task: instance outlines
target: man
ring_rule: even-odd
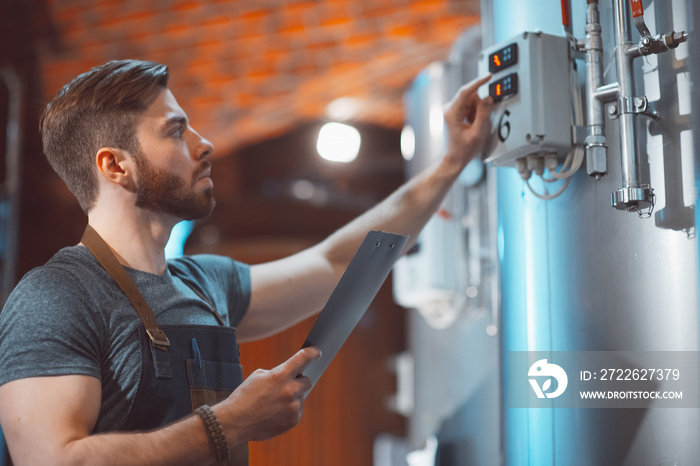
[[[267,439],[294,427],[301,419],[304,396],[311,382],[298,374],[320,354],[317,348],[305,348],[271,371],[258,370],[242,382],[235,342],[262,338],[278,332],[320,311],[368,230],[376,229],[417,236],[465,165],[481,151],[488,129],[492,100],[480,100],[476,91],[488,78],[477,80],[462,88],[444,112],[449,136],[445,157],[375,207],[312,248],[274,263],[247,266],[219,256],[193,256],[166,262],[163,250],[173,226],[181,220],[205,217],[213,208],[210,156],[214,148],[193,129],[168,87],[168,68],[154,63],[129,60],[109,62],[75,78],[48,105],[41,123],[45,154],[87,214],[89,227],[80,245],[62,249],[45,265],[26,274],[0,314],[0,422],[15,464],[117,464],[203,464],[226,460],[236,447],[250,441]],[[196,407],[197,416],[187,416]]]

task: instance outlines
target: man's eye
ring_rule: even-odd
[[[182,137],[183,134],[185,129],[184,126],[178,126],[171,131],[171,135],[178,137]]]

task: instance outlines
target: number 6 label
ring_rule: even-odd
[[[498,137],[501,142],[505,142],[508,137],[509,137],[511,129],[510,123],[507,118],[510,116],[510,111],[506,109],[499,121],[498,128]]]

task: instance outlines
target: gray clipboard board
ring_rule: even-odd
[[[408,236],[378,231],[370,231],[353,258],[317,319],[302,347],[317,346],[323,351],[321,358],[310,363],[301,374],[312,379],[312,389],[364,314],[384,282],[408,240]]]

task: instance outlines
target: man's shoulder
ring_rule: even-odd
[[[78,272],[85,271],[95,265],[99,266],[97,261],[89,250],[83,246],[69,246],[61,249],[48,261],[42,266],[36,268],[39,269],[58,269]]]
[[[195,255],[186,255],[168,260],[168,269],[175,275],[180,276],[185,275],[194,278],[208,277],[209,278],[222,274],[231,274],[238,275],[247,273],[248,265],[237,261],[229,257],[220,255],[210,254],[197,254]]]
[[[63,294],[73,294],[77,288],[83,288],[100,276],[100,265],[86,248],[81,246],[72,246],[61,249],[46,263],[31,270],[20,280],[11,296],[15,298],[28,295],[35,296],[50,293],[54,299]]]
[[[101,309],[95,303],[95,292],[101,287],[93,285],[99,276],[92,267],[88,251],[82,251],[80,247],[71,247],[59,251],[44,265],[34,268],[23,277],[7,299],[0,316],[0,384],[20,378],[74,374],[101,377],[100,370],[101,353],[107,341],[108,330],[105,314],[94,311]]]
[[[219,264],[226,265],[238,262],[227,256],[215,254],[206,254],[183,255],[175,258],[168,259],[168,265],[189,264],[197,264],[198,266],[202,266],[212,264]]]
[[[216,303],[218,309],[228,309],[231,325],[237,325],[249,306],[251,289],[250,269],[248,265],[225,256],[206,254],[184,256],[168,261],[168,267],[171,274],[185,282],[194,283],[211,301]]]

